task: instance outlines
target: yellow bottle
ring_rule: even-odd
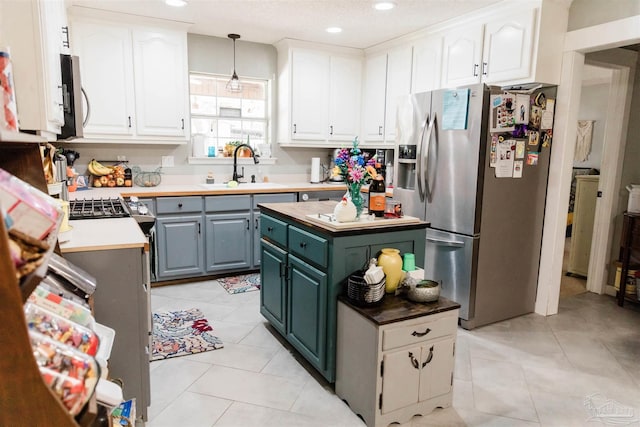
[[[398,249],[390,248],[385,248],[381,250],[381,254],[378,258],[378,265],[382,267],[386,277],[385,288],[386,293],[394,293],[403,276],[402,267],[403,262]]]

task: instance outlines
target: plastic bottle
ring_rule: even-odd
[[[383,217],[385,208],[386,198],[386,190],[384,180],[382,175],[377,175],[375,179],[371,183],[369,187],[369,207],[368,205],[369,214],[373,214],[377,217]]]

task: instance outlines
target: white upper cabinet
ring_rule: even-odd
[[[531,61],[533,53],[533,35],[535,27],[536,8],[528,11],[522,11],[493,19],[485,24],[484,35],[482,70],[483,80],[489,83],[515,80],[528,77],[531,72]]]
[[[385,101],[387,66],[387,54],[366,57],[365,63],[363,97],[363,113],[362,138],[365,141],[383,141],[384,137]]]
[[[327,107],[329,96],[329,76],[330,56],[324,52],[295,49],[292,53],[291,113],[292,121],[291,135],[292,139],[316,140],[324,140],[328,134],[327,123],[328,111]]]
[[[395,142],[396,110],[399,96],[409,95],[411,88],[412,49],[410,45],[395,48],[385,53],[368,57],[365,62],[363,106],[364,115],[362,129],[364,142]]]
[[[361,55],[354,49],[342,49],[338,48],[334,51],[323,48],[314,48],[312,44],[305,43],[301,47],[298,42],[286,40],[277,45],[278,51],[279,83],[278,142],[289,144],[302,143],[307,146],[317,143],[324,144],[334,141],[346,142],[351,141],[358,135],[360,119],[361,99],[362,64]]]
[[[111,139],[158,143],[186,143],[189,133],[188,81],[186,32],[177,30],[154,28],[76,16],[72,26],[73,50],[79,56],[82,81],[88,100],[88,119],[84,133],[87,140],[107,140]]]
[[[34,131],[54,141],[64,122],[60,55],[69,53],[66,12],[63,0],[27,0],[18,2],[11,2],[3,11],[0,21],[2,27],[3,39],[2,43],[11,49],[11,55],[20,130]]]
[[[85,137],[90,137],[96,135],[111,135],[134,136],[135,100],[134,102],[132,51],[129,29],[116,25],[91,21],[73,23],[73,49],[80,59],[80,71],[82,82],[88,102],[84,111],[88,118],[84,131]]]
[[[159,30],[137,30],[133,30],[133,46],[136,110],[136,130],[138,135],[149,136],[186,137],[189,118],[188,112],[187,59],[186,61],[187,44],[186,33],[173,31]]]
[[[413,43],[413,59],[411,83],[411,93],[416,93],[434,90],[440,88],[443,37],[440,35],[431,35],[418,40]]]
[[[509,84],[536,83],[559,84],[562,55],[562,43],[567,26],[568,9],[560,2],[549,0],[524,0],[513,5],[507,5],[508,9],[495,13],[488,12],[470,21],[448,28],[444,37],[442,67],[442,87],[450,87],[478,83],[509,85]]]

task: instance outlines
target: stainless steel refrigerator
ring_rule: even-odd
[[[495,124],[495,113],[490,104],[495,99],[490,95],[505,93],[500,89],[480,84],[467,87],[416,94],[403,99],[398,105],[395,170],[397,180],[393,191],[394,199],[401,201],[404,214],[422,218],[431,223],[426,232],[425,278],[442,282],[442,295],[461,304],[460,325],[468,329],[533,312],[536,295],[546,193],[550,147],[531,148],[526,141],[520,178],[497,178],[490,151],[495,149],[490,132]],[[459,94],[469,97],[463,109],[451,112],[450,100]],[[530,99],[536,99],[537,93],[544,92],[547,98],[555,98],[555,87],[546,87],[530,94]],[[531,149],[537,149],[536,165],[527,165],[527,158]],[[510,137],[508,133],[502,133],[503,138]]]

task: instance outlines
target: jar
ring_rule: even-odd
[[[403,276],[402,268],[403,262],[398,249],[392,248],[383,248],[379,257],[378,258],[378,265],[382,267],[386,277],[385,289],[386,293],[395,293],[396,290]]]

